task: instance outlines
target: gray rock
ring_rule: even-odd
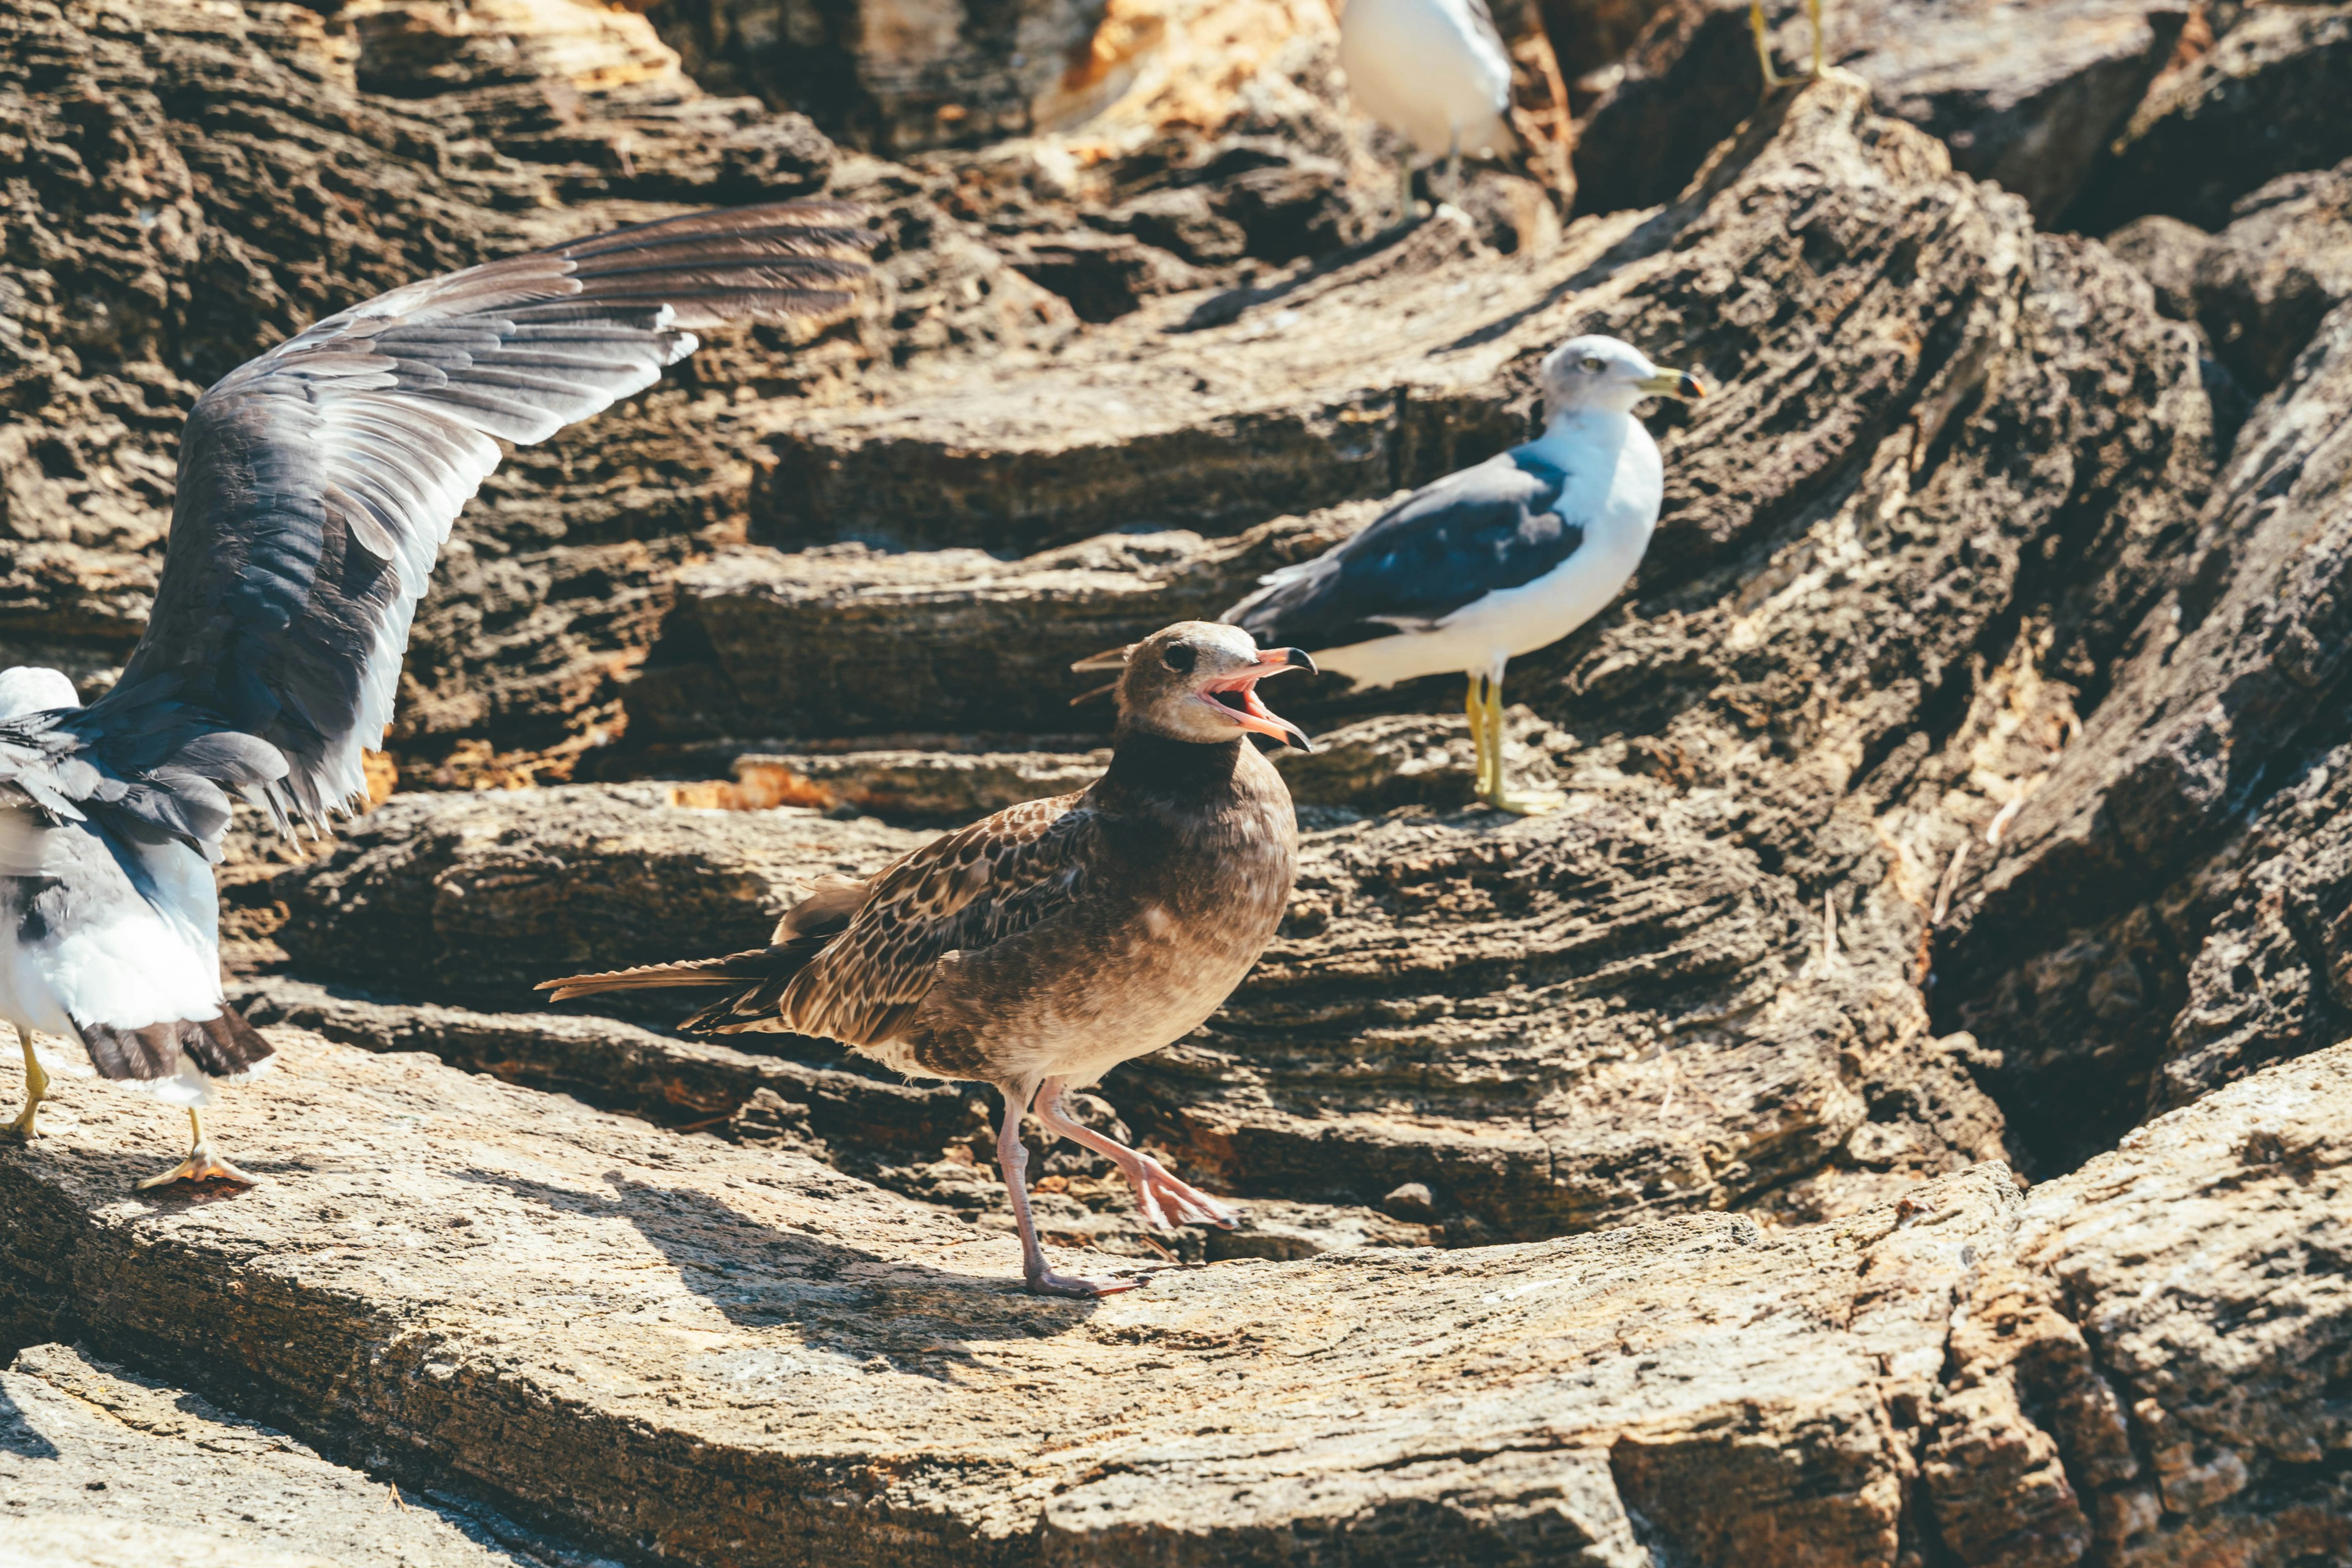
[[[2068,217],[2069,224],[2100,233],[2147,213],[2171,215],[2210,230],[2221,228],[2237,199],[2282,174],[2329,167],[2352,155],[2352,119],[2343,109],[2352,87],[2352,6],[2273,3],[2250,6],[2212,48],[2156,85],[2117,136],[2113,162]]]
[[[2283,176],[2238,201],[2231,220],[2200,257],[2193,278],[2198,316],[2218,355],[2257,396],[2282,383],[2330,310],[2352,297],[2352,158],[2330,170]]]
[[[467,1568],[586,1561],[554,1542],[457,1499],[394,1498],[391,1483],[328,1461],[290,1436],[222,1411],[203,1398],[88,1358],[63,1344],[25,1348],[0,1375],[0,1524],[9,1562],[23,1568],[395,1568],[422,1562]]]
[[[1899,0],[1848,0],[1825,5],[1828,59],[1868,80],[1883,110],[1943,140],[1957,168],[2022,195],[2039,219],[2048,222],[2072,205],[2179,39],[2189,8],[2162,0],[2052,0],[2021,8],[1984,0],[1922,6]],[[1672,200],[1706,158],[1757,107],[1762,79],[1748,31],[1747,0],[1674,0],[1658,9],[1628,52],[1617,82],[1591,110],[1575,152],[1580,205],[1588,211],[1645,206]],[[1784,0],[1769,7],[1776,58],[1783,72],[1808,66],[1813,41],[1802,5]]]

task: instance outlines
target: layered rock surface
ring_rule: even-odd
[[[1859,74],[1874,88],[1883,110],[1945,140],[1960,169],[2021,195],[2045,222],[2064,214],[2106,161],[2109,141],[2126,125],[2181,36],[2190,7],[2175,0],[2065,0],[2020,6],[1979,0],[1922,6],[1906,0],[1847,0],[1824,5],[1826,61]],[[1764,84],[1749,32],[1748,0],[1667,0],[1629,46],[1613,85],[1591,111],[1577,153],[1580,200],[1591,209],[1643,206],[1671,199],[1717,143],[1754,110]],[[1815,43],[1804,6],[1789,0],[1769,6],[1777,68],[1800,71],[1809,66]]]
[[[2021,808],[1999,856],[1984,858],[1954,905],[1951,974],[1965,1002],[1955,1015],[2002,1046],[2016,1107],[2043,1107],[2037,1133],[2056,1147],[2095,1148],[2147,1105],[2178,1104],[2254,1064],[2334,1039],[2343,1031],[2340,912],[2352,894],[2336,844],[2347,737],[2340,712],[2344,532],[2351,457],[2341,413],[2352,393],[2352,309],[2337,308],[2282,384],[2255,409],[2206,509],[2191,574],[2148,613],[2135,658],[2118,667],[2113,692]]]
[[[1998,1164],[1937,1180],[1843,1221],[1780,1234],[1722,1215],[1654,1220],[1596,1237],[1465,1252],[1358,1250],[1308,1260],[1160,1270],[1143,1290],[1085,1304],[1022,1296],[1014,1249],[796,1154],[682,1138],[403,1055],[373,1056],[282,1031],[283,1078],[215,1119],[265,1185],[225,1201],[124,1194],[177,1131],[167,1110],[103,1085],[67,1081],[42,1147],[0,1152],[0,1317],[18,1341],[73,1334],[105,1354],[133,1353],[417,1489],[455,1485],[633,1554],[727,1563],[1220,1563],[1475,1556],[1507,1562],[1883,1564],[1930,1553],[1969,1563],[2325,1560],[2351,1547],[2341,1463],[2347,1437],[2326,1382],[2352,1349],[2345,1233],[2352,1061],[2342,1048],[2276,1068],[2142,1129],[2124,1148],[2022,1198]]]
[[[1328,17],[1264,2],[1045,17],[1093,40],[1074,95],[1135,89],[1089,127],[898,164],[837,151],[800,116],[698,86],[643,18],[559,3],[282,8],[22,0],[0,16],[1,637],[100,686],[145,614],[179,416],[201,382],[313,315],[417,272],[700,202],[821,189],[870,202],[885,240],[871,308],[815,342],[718,341],[674,383],[510,465],[467,515],[420,624],[392,747],[405,787],[666,775],[665,783],[395,797],[330,846],[243,846],[223,879],[239,1004],[287,1035],[289,1071],[221,1112],[223,1136],[272,1186],[226,1202],[126,1196],[180,1134],[163,1112],[69,1083],[48,1143],[1,1155],[0,1316],[7,1349],[78,1337],[403,1483],[489,1498],[608,1552],[702,1561],[1342,1561],[2309,1563],[2345,1555],[2341,1150],[2347,752],[2334,654],[2346,353],[2331,98],[2339,6],[2125,5],[1829,8],[1840,79],[1759,105],[1740,6],[1594,5],[1566,18],[1594,54],[1651,26],[1588,130],[1588,216],[1564,229],[1490,169],[1453,213],[1382,235],[1387,180],[1330,71]],[[551,973],[755,945],[808,875],[872,869],[941,825],[1087,781],[1106,739],[1068,660],[1224,603],[1360,525],[1391,496],[1520,437],[1540,354],[1577,330],[1614,331],[1722,385],[1697,409],[1655,415],[1671,482],[1660,534],[1627,601],[1512,674],[1514,770],[1569,792],[1561,815],[1521,823],[1471,810],[1459,685],[1276,692],[1328,745],[1286,763],[1309,841],[1284,933],[1225,1013],[1079,1104],[1249,1208],[1241,1231],[1172,1242],[1192,1270],[1091,1309],[1017,1299],[982,1087],[898,1083],[823,1041],[677,1038],[672,998],[623,1016],[531,1010]],[[1048,1244],[1157,1259],[1108,1166],[1063,1148],[1039,1172]],[[1031,11],[916,20],[1016,39]],[[1033,84],[1003,79],[1009,123],[1044,124]],[[625,1122],[463,1074],[538,1086],[643,1119]],[[2118,246],[2035,233],[2062,206]],[[1791,64],[1810,42],[1788,5],[1773,36]]]
[[[288,1436],[222,1412],[201,1398],[96,1362],[62,1344],[26,1348],[0,1376],[0,1521],[6,1532],[8,1561],[24,1568],[330,1568],[427,1563],[476,1568],[575,1559],[559,1545],[481,1510],[450,1511],[425,1499],[403,1500],[383,1481],[325,1460]]]

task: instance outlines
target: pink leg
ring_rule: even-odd
[[[1238,1214],[1214,1198],[1181,1181],[1157,1161],[1071,1120],[1061,1108],[1064,1079],[1045,1079],[1035,1109],[1049,1132],[1069,1139],[1110,1159],[1133,1188],[1140,1209],[1149,1224],[1169,1230],[1186,1223],[1215,1225],[1231,1230],[1238,1224]]]
[[[1130,1290],[1146,1282],[1144,1279],[1100,1280],[1058,1275],[1047,1266],[1034,1224],[1025,1182],[1027,1152],[1019,1136],[1022,1119],[1034,1089],[1026,1084],[999,1086],[1006,1107],[998,1142],[998,1158],[1017,1223],[1024,1256],[1025,1288],[1030,1293],[1090,1298]]]

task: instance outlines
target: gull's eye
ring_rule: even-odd
[[[1197,650],[1191,646],[1180,643],[1168,647],[1163,654],[1163,661],[1171,669],[1180,672],[1191,672],[1195,667],[1197,660]]]
[[[1606,368],[1606,362],[1599,356],[1586,356],[1580,363],[1580,369],[1587,374],[1599,374]]]

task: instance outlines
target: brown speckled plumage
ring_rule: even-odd
[[[865,882],[830,878],[785,916],[768,948],[719,959],[547,982],[556,997],[646,986],[726,986],[727,994],[686,1021],[692,1030],[786,1031],[837,1038],[909,1075],[993,1082],[1008,1097],[1007,1173],[1029,1247],[1031,1288],[1094,1294],[1100,1282],[1060,1280],[1045,1268],[1027,1229],[1014,1128],[1034,1096],[1048,1128],[1108,1152],[1134,1183],[1147,1215],[1227,1220],[1224,1210],[1143,1156],[1067,1123],[1057,1105],[1063,1089],[1091,1083],[1116,1063],[1169,1045],[1203,1022],[1245,974],[1280,924],[1295,875],[1297,829],[1286,786],[1245,733],[1297,734],[1249,695],[1256,679],[1289,667],[1290,649],[1262,657],[1238,629],[1185,622],[1138,645],[1119,682],[1120,721],[1111,767],[1087,791],[1013,806],[908,853]]]

